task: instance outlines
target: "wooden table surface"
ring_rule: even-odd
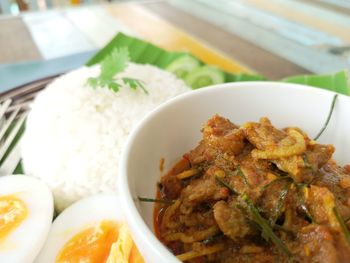
[[[349,8],[328,4],[333,1],[253,0],[236,1],[224,0],[218,1],[204,0],[171,0],[167,1],[150,1],[104,4],[52,10],[43,12],[30,12],[14,17],[0,17],[0,64],[6,64],[37,60],[45,60],[96,49],[103,47],[117,32],[125,32],[148,40],[170,50],[187,50],[212,64],[217,64],[233,72],[256,72],[272,79],[278,79],[288,76],[313,72],[320,73],[335,71],[349,67],[350,23],[350,13]]]

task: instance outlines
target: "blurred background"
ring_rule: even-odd
[[[19,65],[30,62],[31,67],[41,61],[46,61],[44,69],[46,75],[54,72],[49,70],[51,66],[59,73],[81,65],[88,57],[106,44],[116,33],[121,32],[140,37],[171,48],[171,42],[179,36],[170,35],[162,24],[167,23],[221,53],[252,71],[273,79],[277,79],[291,75],[309,73],[327,73],[350,68],[350,0],[170,0],[166,1],[74,0],[0,0],[0,81],[9,71],[9,66],[16,65],[16,73],[22,69]],[[50,64],[53,60],[62,58],[58,62]],[[26,72],[31,68],[27,65]]]

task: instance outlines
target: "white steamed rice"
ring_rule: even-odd
[[[81,68],[58,78],[36,97],[26,123],[26,127],[22,142],[22,151],[23,163],[26,174],[40,178],[48,184],[54,194],[56,209],[61,211],[72,203],[82,198],[98,192],[117,192],[117,181],[119,162],[123,146],[130,131],[146,113],[167,100],[190,90],[183,82],[170,73],[149,65],[140,65],[130,63],[125,72],[119,75],[143,80],[149,95],[145,94],[141,89],[133,90],[127,87],[123,87],[116,93],[105,88],[94,89],[85,85],[87,78],[99,75],[99,66]]]

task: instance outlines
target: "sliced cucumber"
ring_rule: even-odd
[[[194,89],[195,89],[215,84],[224,83],[225,81],[225,75],[223,71],[214,66],[207,66],[207,65],[195,69],[188,74],[185,79],[185,82]]]
[[[200,66],[200,61],[195,58],[194,57],[189,55],[185,55],[180,57],[169,64],[165,69],[170,72],[174,73],[178,78],[184,79],[189,72]]]

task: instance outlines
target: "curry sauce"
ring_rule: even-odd
[[[350,217],[350,166],[340,167],[332,158],[335,148],[331,145],[322,145],[309,138],[307,134],[298,128],[276,129],[266,117],[257,122],[251,122],[238,126],[216,114],[202,128],[203,137],[197,147],[184,154],[182,159],[161,178],[159,185],[159,198],[172,201],[165,203],[156,203],[154,213],[156,233],[159,239],[183,262],[328,262],[350,262],[350,238],[347,221]]]

